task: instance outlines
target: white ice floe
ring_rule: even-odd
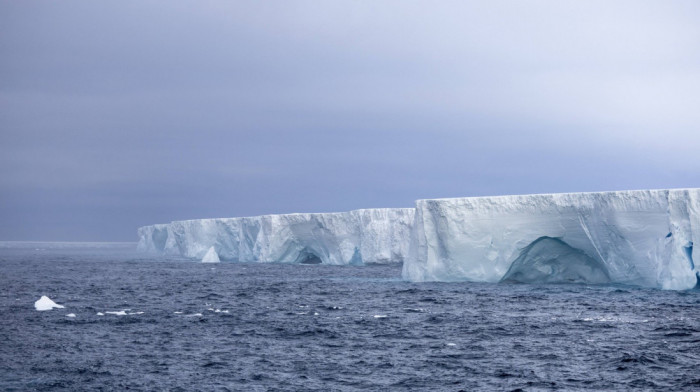
[[[97,316],[104,316],[104,313],[101,312],[97,312]]]
[[[65,315],[67,316],[65,317],[74,318],[76,317],[76,314],[72,313],[70,313]]]
[[[373,317],[378,319],[379,318],[386,318],[389,316],[385,315],[374,315]]]
[[[35,309],[38,311],[43,311],[50,310],[55,308],[60,309],[64,308],[64,306],[62,305],[57,304],[47,296],[42,296],[41,298],[34,303]]]
[[[120,311],[107,311],[104,313],[113,315],[122,316],[127,315],[127,312],[124,310]]]

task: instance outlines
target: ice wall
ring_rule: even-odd
[[[170,254],[176,254],[191,258],[201,259],[212,246],[222,261],[303,263],[345,264],[384,263],[402,262],[408,251],[411,226],[415,209],[364,209],[338,213],[307,213],[235,218],[188,220],[142,227],[138,230],[140,250]]]
[[[700,237],[700,189],[634,191],[528,195],[427,200],[417,200],[409,254],[403,266],[403,278],[413,281],[455,281],[500,282],[504,277],[545,281],[586,280],[589,276],[593,282],[608,279],[612,282],[632,285],[670,289],[687,289],[695,287],[698,278],[694,260],[698,260],[698,250],[692,246]]]

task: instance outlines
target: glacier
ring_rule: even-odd
[[[583,193],[544,194],[417,200],[408,254],[402,269],[402,278],[413,282],[442,281],[557,283],[612,283],[664,289],[690,289],[697,286],[700,275],[694,261],[698,256],[698,248],[693,246],[700,236],[700,189],[674,189]]]
[[[175,255],[202,260],[213,260],[214,254],[223,261],[258,262],[273,262],[311,264],[323,263],[335,265],[377,263],[402,263],[408,252],[410,232],[414,219],[414,208],[387,208],[383,209],[365,209],[334,213],[302,213],[229,218],[188,220],[145,226],[138,229],[138,250]]]

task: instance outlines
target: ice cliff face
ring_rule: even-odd
[[[169,224],[161,224],[142,227],[138,230],[139,240],[138,248],[147,251],[181,255],[186,257],[202,259],[212,246],[221,261],[305,263],[343,264],[385,263],[402,262],[408,251],[411,226],[413,222],[414,209],[366,209],[339,213],[324,213],[269,215],[253,217],[176,221]]]
[[[350,264],[403,262],[403,278],[413,281],[451,281],[555,283],[615,283],[670,289],[688,289],[696,286],[700,272],[694,261],[699,255],[693,244],[700,238],[700,189],[661,190],[505,196],[426,200],[417,200],[415,209],[371,209],[337,213],[270,215],[241,218],[190,220],[139,228],[139,249],[183,256],[196,259],[255,262]]]
[[[696,285],[698,278],[694,260],[698,260],[698,251],[693,245],[700,237],[700,189],[626,191],[616,192],[527,195],[427,200],[417,200],[409,254],[403,268],[403,278],[413,281],[461,281],[492,282],[507,281],[544,283],[548,282],[617,283],[669,289],[689,289]]]

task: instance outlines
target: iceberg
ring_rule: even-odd
[[[414,208],[367,209],[336,213],[306,213],[234,218],[188,220],[140,227],[138,231],[140,250],[197,259],[206,262],[225,261],[344,265],[374,263],[403,263],[402,277],[410,282],[447,281],[596,284],[610,283],[667,289],[689,289],[698,286],[700,271],[693,260],[699,256],[694,244],[700,236],[700,189],[674,189],[579,193],[546,194],[418,200]]]
[[[42,311],[51,310],[55,308],[59,309],[66,308],[62,305],[57,304],[47,296],[41,296],[41,298],[34,303],[35,309],[38,311]]]
[[[221,261],[299,263],[304,264],[330,264],[335,265],[377,263],[402,263],[408,252],[415,208],[398,208],[394,209],[366,209],[335,213],[303,213],[231,218],[188,220],[145,226],[138,229],[139,240],[138,250],[173,255],[202,260],[211,250]]]
[[[417,201],[408,254],[401,273],[404,279],[416,282],[428,281],[515,282],[542,283],[612,283],[666,289],[691,289],[697,285],[700,275],[694,261],[698,256],[698,250],[693,245],[700,237],[700,189],[675,189],[582,193],[522,195],[424,200]]]

